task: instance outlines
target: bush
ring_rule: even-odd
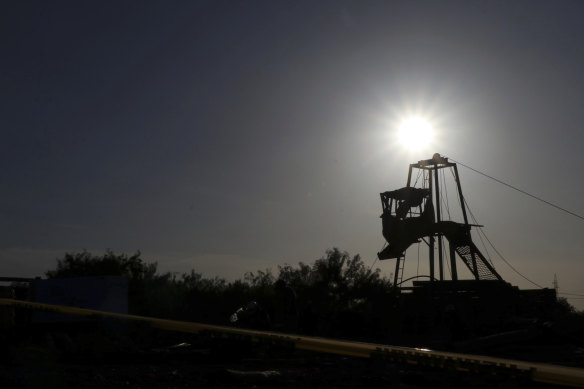
[[[116,254],[109,249],[102,257],[85,251],[76,254],[66,253],[64,257],[57,260],[57,269],[45,272],[48,278],[87,276],[126,276],[129,282],[129,309],[132,314],[220,324],[228,324],[229,315],[253,299],[273,313],[278,304],[274,283],[280,278],[296,291],[298,310],[301,316],[309,310],[318,317],[320,331],[323,335],[339,325],[340,317],[350,312],[364,316],[372,322],[374,317],[386,311],[388,298],[391,294],[391,283],[380,274],[379,269],[373,270],[367,267],[358,254],[352,257],[347,253],[333,247],[311,265],[301,262],[297,266],[287,265],[279,266],[277,278],[270,269],[245,273],[244,278],[230,283],[219,277],[207,278],[193,270],[178,277],[157,273],[157,263],[145,263],[140,257],[139,251],[130,256],[123,254]]]

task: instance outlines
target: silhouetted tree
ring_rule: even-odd
[[[378,316],[383,315],[386,311],[388,295],[392,294],[389,281],[381,275],[379,269],[373,270],[363,262],[359,255],[351,256],[346,252],[334,248],[326,251],[326,255],[311,264],[300,262],[297,266],[287,265],[279,266],[277,278],[270,269],[244,273],[244,278],[230,283],[220,277],[207,278],[193,270],[178,277],[169,273],[157,274],[157,263],[147,263],[142,260],[139,251],[131,255],[117,254],[108,249],[104,255],[94,255],[86,251],[79,253],[66,253],[63,258],[57,259],[57,268],[46,272],[48,278],[90,276],[126,276],[129,281],[129,310],[134,314],[222,324],[227,324],[231,313],[253,300],[265,307],[274,307],[276,301],[275,282],[280,279],[292,287],[296,293],[299,313],[309,312],[320,321],[320,334],[326,335],[343,320],[340,316],[348,317],[347,312],[372,316],[371,312]]]
[[[564,315],[573,314],[577,312],[574,306],[571,305],[565,297],[558,297],[557,299],[557,303],[556,307],[559,314]]]
[[[157,263],[144,263],[140,257],[141,254],[139,250],[131,256],[124,254],[115,254],[112,250],[107,250],[103,256],[95,256],[85,250],[80,253],[66,253],[63,259],[57,259],[57,269],[48,271],[44,274],[49,278],[77,277],[88,276],[124,276],[130,279],[150,279],[156,274],[157,268]]]
[[[394,292],[388,279],[382,276],[379,269],[373,270],[364,263],[359,255],[351,256],[346,252],[335,248],[327,250],[326,255],[317,260],[311,265],[300,262],[297,267],[286,265],[279,267],[279,277],[293,287],[297,293],[302,326],[303,316],[318,317],[316,332],[320,335],[330,335],[334,334],[340,336],[363,337],[367,334],[377,336],[383,326],[383,322],[389,319],[390,314],[387,309],[392,305],[388,302]],[[310,323],[309,327],[315,328],[314,323]],[[372,330],[373,322],[376,328]]]

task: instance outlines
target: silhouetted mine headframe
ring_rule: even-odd
[[[406,187],[381,193],[382,213],[382,233],[388,244],[378,255],[379,260],[396,259],[393,283],[397,292],[392,306],[395,319],[390,330],[396,341],[414,344],[443,344],[454,341],[467,340],[479,335],[503,333],[508,327],[528,330],[510,318],[522,318],[548,320],[554,317],[556,310],[556,294],[554,289],[521,290],[504,280],[472,241],[471,227],[479,227],[463,196],[457,165],[436,153],[431,159],[410,164]],[[420,246],[427,245],[429,265],[424,271],[404,280],[404,267],[407,249],[414,244],[418,244],[418,259],[427,250],[420,251]],[[467,213],[471,218],[474,224],[469,224]]]
[[[463,262],[473,276],[473,281],[496,281],[505,282],[472,241],[471,230],[472,225],[468,223],[466,208],[456,164],[435,153],[432,159],[423,160],[410,165],[406,187],[380,194],[383,210],[382,219],[383,235],[388,244],[378,255],[379,260],[396,259],[394,278],[394,285],[399,286],[402,281],[405,252],[412,244],[424,241],[429,247],[429,276],[431,284],[437,281],[450,281],[449,284],[459,281],[457,267],[457,256]],[[452,167],[462,213],[463,223],[443,219],[441,206],[443,189],[439,177],[439,170]],[[448,243],[451,279],[445,279],[444,237]],[[420,170],[418,177],[422,178],[421,187],[412,186],[412,174],[415,169]],[[435,258],[435,248],[437,244],[438,258]],[[436,275],[436,261],[438,266]]]

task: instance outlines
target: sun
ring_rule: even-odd
[[[410,151],[419,151],[428,148],[432,143],[434,136],[434,131],[432,126],[428,120],[418,116],[412,116],[403,120],[398,127],[397,134],[397,138],[402,147]]]

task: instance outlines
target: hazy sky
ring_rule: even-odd
[[[1,5],[1,31],[0,274],[4,276],[37,276],[54,267],[57,256],[86,249],[96,253],[142,251],[144,260],[158,262],[160,270],[182,273],[192,270],[233,279],[242,277],[244,272],[316,260],[331,246],[362,256],[366,263],[382,269],[388,275],[393,271],[394,261],[373,262],[382,245],[379,192],[405,186],[408,165],[438,152],[583,215],[581,168],[584,137],[584,4],[580,1],[395,1],[114,1],[74,2],[16,1]],[[460,167],[463,192],[488,237],[515,268],[538,284],[550,287],[556,273],[562,291],[583,294],[584,221],[560,212]],[[429,118],[437,131],[433,146],[418,152],[404,151],[395,141],[396,122],[411,112]],[[524,288],[532,287],[491,252],[494,265],[505,279]],[[409,250],[406,265],[416,273],[417,250]]]

